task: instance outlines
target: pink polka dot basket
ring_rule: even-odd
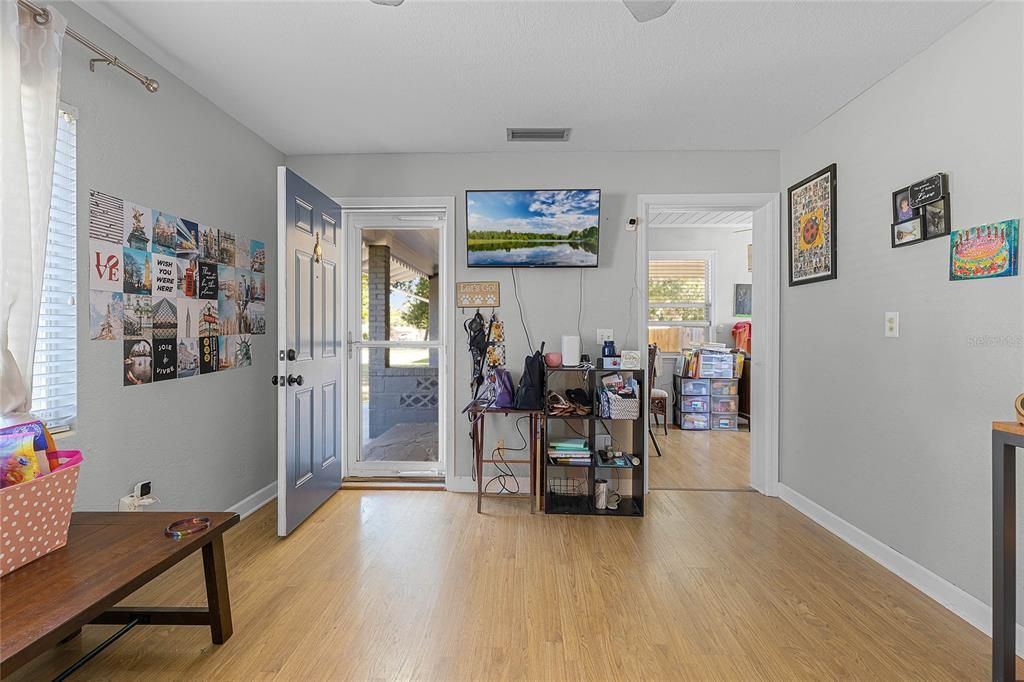
[[[52,472],[36,479],[0,489],[0,577],[66,545],[72,510],[80,469],[83,459],[80,451],[59,451],[50,455],[51,462],[55,455],[60,463]]]

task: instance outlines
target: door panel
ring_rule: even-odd
[[[294,342],[290,347],[297,351],[297,361],[305,361],[312,360],[312,338],[315,321],[314,316],[314,304],[312,300],[315,293],[313,259],[312,254],[296,250],[294,262],[295,279],[293,309],[295,314],[294,337]]]
[[[278,442],[278,535],[287,535],[341,487],[342,470],[340,453],[341,393],[341,362],[338,356],[339,282],[336,265],[340,256],[335,232],[342,211],[336,203],[287,168],[278,167],[279,263],[278,283],[286,309],[280,312],[278,331],[279,362],[278,369],[279,414],[285,421],[278,427],[284,431]]]
[[[300,197],[294,197],[295,207],[295,228],[312,235],[312,206]]]
[[[340,414],[340,406],[338,402],[338,384],[331,382],[322,386],[323,426],[321,431],[322,453],[321,467],[329,466],[337,457],[337,447],[339,431],[337,419]]]
[[[334,358],[337,354],[338,337],[337,320],[337,309],[338,303],[337,292],[338,284],[335,263],[324,260],[322,264],[321,274],[322,288],[322,309],[323,331],[321,351],[321,358]]]
[[[321,213],[322,234],[324,240],[331,244],[336,244],[336,238],[337,220],[326,214]]]
[[[294,455],[294,488],[299,488],[310,478],[313,472],[313,449],[314,419],[312,395],[312,388],[295,392],[294,399],[295,410],[294,415],[295,432]]]

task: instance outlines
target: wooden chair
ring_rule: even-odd
[[[667,427],[668,415],[668,395],[667,391],[655,387],[655,382],[657,375],[657,365],[658,349],[656,344],[649,344],[648,351],[648,380],[650,385],[649,414],[654,417],[656,426],[661,425],[666,436],[668,432]],[[662,455],[661,451],[653,430],[649,425],[649,432],[656,449],[658,456]],[[659,415],[662,420],[660,425],[658,419]]]

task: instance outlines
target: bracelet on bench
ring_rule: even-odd
[[[164,534],[169,538],[177,539],[206,530],[210,527],[210,519],[207,517],[193,517],[178,520],[172,523],[165,529]]]

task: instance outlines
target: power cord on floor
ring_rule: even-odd
[[[496,460],[493,464],[499,473],[491,478],[482,486],[485,493],[490,492],[489,488],[493,483],[497,482],[499,494],[503,493],[516,495],[520,493],[520,486],[518,480],[510,465],[504,461],[504,452],[523,452],[529,447],[529,440],[523,432],[520,423],[525,419],[529,419],[529,416],[521,416],[513,423],[522,441],[522,446],[514,448],[506,447],[495,447],[492,451],[492,459]],[[506,481],[509,477],[512,481],[512,487]]]

